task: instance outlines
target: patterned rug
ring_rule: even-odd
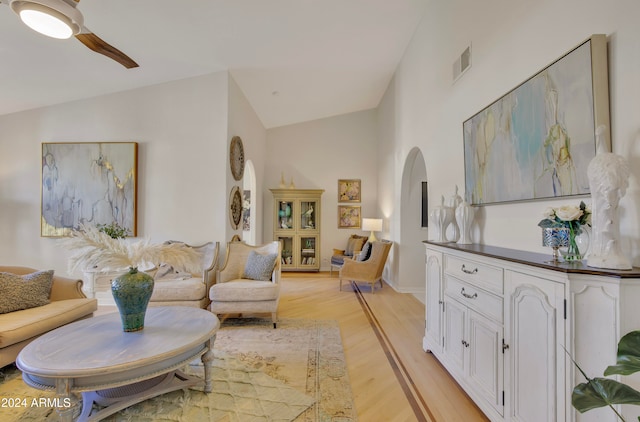
[[[275,421],[315,422],[328,421],[345,422],[357,420],[345,363],[339,328],[335,321],[288,319],[280,320],[275,331],[268,319],[228,319],[223,322],[214,345],[215,355],[213,377],[214,392],[207,394],[197,388],[175,391],[132,406],[103,420],[108,421],[160,422],[169,421],[218,421],[222,422]],[[41,398],[54,397],[53,393],[32,389],[22,382],[19,371],[13,365],[2,369],[0,385],[0,420],[4,422],[23,421],[56,421],[56,413]],[[185,369],[186,373],[201,375],[203,370],[199,362],[195,361]]]

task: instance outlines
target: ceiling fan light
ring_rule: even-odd
[[[10,4],[14,12],[18,14],[23,22],[32,29],[44,35],[55,38],[62,39],[68,38],[79,33],[83,24],[83,18],[81,13],[63,0],[13,0]]]
[[[69,23],[62,19],[60,19],[52,14],[43,12],[36,10],[22,10],[19,15],[22,21],[30,28],[44,35],[54,38],[61,39],[65,39],[69,38],[73,35],[73,31]]]

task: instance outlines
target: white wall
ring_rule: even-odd
[[[266,131],[258,117],[234,79],[229,75],[229,99],[227,157],[232,136],[241,136],[245,156],[245,160],[251,160],[255,171],[256,187],[256,192],[261,193],[264,187],[264,171],[266,155]],[[227,217],[225,221],[226,232],[225,241],[230,240],[235,233],[243,237],[242,225],[236,230],[232,229],[229,217],[229,211],[227,206]],[[243,180],[239,181],[234,180],[230,170],[229,160],[227,158],[227,198],[233,186],[239,186],[242,191],[243,185]],[[251,210],[256,216],[262,216],[263,210],[262,195],[258,194]],[[254,228],[256,235],[255,244],[262,244],[262,218],[255,219],[257,227]],[[265,239],[271,240],[272,235]]]
[[[59,247],[55,238],[40,238],[41,142],[89,142],[134,141],[139,143],[138,182],[138,235],[148,237],[155,241],[174,239],[195,243],[213,240],[225,240],[225,231],[220,222],[226,220],[226,201],[219,200],[228,196],[224,181],[228,171],[227,139],[228,77],[226,71],[214,74],[18,113],[0,116],[0,263],[7,265],[23,265],[43,269],[54,268],[58,274],[65,275],[68,252]]]
[[[361,205],[362,217],[382,217],[377,202],[378,159],[375,109],[297,124],[267,130],[267,144],[264,187],[263,191],[264,201],[264,239],[273,239],[273,199],[269,188],[278,188],[282,172],[288,185],[292,177],[296,188],[323,189],[321,217],[321,270],[329,270],[329,262],[333,248],[344,249],[349,236],[354,233],[363,234],[362,230],[352,229],[338,229],[337,207],[338,203],[337,192],[338,179],[361,179],[361,204],[353,203],[349,205]]]
[[[608,34],[612,137],[613,151],[627,157],[633,168],[628,192],[621,202],[621,227],[623,245],[636,265],[640,265],[639,204],[638,177],[640,173],[640,119],[637,112],[640,108],[640,52],[638,48],[640,3],[630,0],[607,2],[596,0],[541,1],[533,2],[494,0],[479,2],[464,0],[453,0],[445,2],[430,2],[426,13],[379,107],[380,159],[380,205],[389,214],[391,238],[400,239],[398,202],[400,197],[401,173],[410,150],[417,146],[425,157],[429,186],[430,205],[437,205],[441,195],[450,198],[456,184],[464,189],[462,122],[595,33]],[[541,246],[540,231],[537,225],[543,211],[548,205],[578,204],[581,198],[553,200],[479,207],[474,240],[487,244],[546,253],[551,252]],[[470,42],[472,46],[472,67],[456,84],[452,84],[451,69],[454,61]]]

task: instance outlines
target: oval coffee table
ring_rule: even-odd
[[[16,360],[16,364],[23,374],[23,380],[30,386],[45,390],[54,390],[59,398],[57,410],[62,421],[72,421],[77,402],[73,393],[82,393],[82,410],[78,421],[96,421],[134,404],[155,396],[203,383],[205,392],[211,392],[211,367],[213,359],[213,345],[220,322],[214,314],[202,309],[176,306],[172,307],[152,307],[147,310],[144,329],[137,332],[123,332],[119,312],[103,315],[75,322],[49,332],[33,341],[22,350]],[[204,380],[184,374],[179,369],[200,356],[204,366]],[[94,403],[105,407],[91,415]]]

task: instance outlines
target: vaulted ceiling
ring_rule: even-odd
[[[426,0],[82,0],[77,7],[84,16],[85,26],[107,42],[121,50],[138,63],[141,67],[129,70],[104,56],[93,52],[75,39],[57,40],[43,36],[26,27],[6,4],[0,4],[0,115],[226,70],[230,72],[267,128],[372,108],[377,106],[426,8]]]

